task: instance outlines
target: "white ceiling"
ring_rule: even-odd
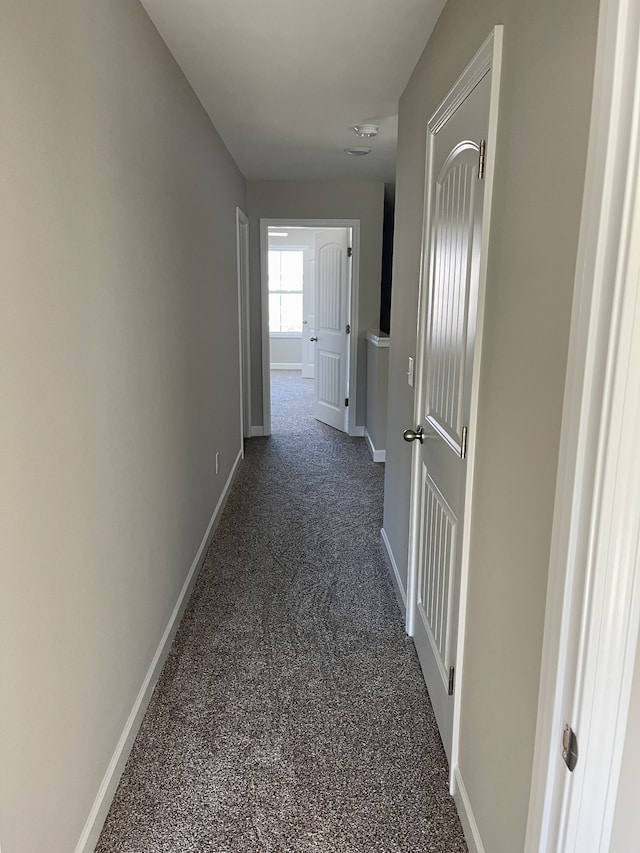
[[[230,0],[140,0],[205,107],[242,172],[249,179],[312,179],[394,180],[398,101],[446,0]],[[369,141],[358,139],[350,127],[363,121],[380,125],[379,136]],[[350,157],[343,149],[361,144],[374,149],[365,157]]]

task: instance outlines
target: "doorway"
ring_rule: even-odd
[[[316,419],[350,434],[355,434],[355,400],[350,401],[350,389],[356,387],[357,367],[357,336],[359,225],[358,220],[321,220],[261,219],[260,224],[262,315],[263,410],[264,435],[271,435],[272,371],[292,370],[313,387],[313,414]]]

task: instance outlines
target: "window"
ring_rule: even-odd
[[[287,249],[269,249],[268,254],[269,321],[269,333],[302,334],[303,285],[303,268],[304,254],[303,250]]]

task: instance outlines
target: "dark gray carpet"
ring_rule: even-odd
[[[459,852],[467,850],[447,783],[446,761],[412,644],[405,635],[380,544],[383,466],[372,463],[363,439],[352,439],[314,421],[312,414],[313,383],[296,373],[276,372],[273,378],[273,437],[248,441],[246,455],[185,616],[142,725],[98,844],[98,853],[205,853],[375,853]]]

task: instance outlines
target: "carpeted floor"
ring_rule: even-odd
[[[98,853],[385,853],[457,852],[467,851],[453,802],[448,794],[446,761],[412,643],[406,638],[380,543],[383,467],[371,461],[364,440],[349,438],[312,418],[313,383],[292,372],[273,373],[273,436],[251,442],[193,595],[139,733],[97,846]]]

